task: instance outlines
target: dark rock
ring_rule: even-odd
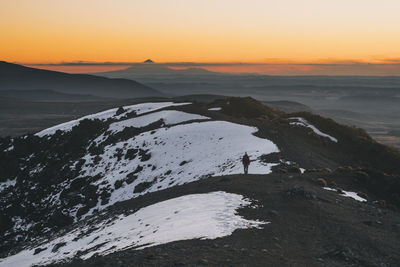
[[[136,185],[133,192],[136,193],[140,193],[147,189],[148,188],[154,183],[152,182],[141,182],[143,183],[138,183],[140,184]]]
[[[126,111],[123,107],[119,107],[115,114],[117,116],[118,116],[126,112]]]
[[[87,180],[86,179],[82,177],[83,178],[77,178],[73,180],[70,184],[70,191],[78,191],[84,187],[87,183]]]
[[[288,173],[292,173],[301,174],[301,171],[299,167],[295,166],[290,166],[286,168],[286,169]]]
[[[77,217],[80,217],[88,212],[90,209],[88,206],[84,206],[84,207],[79,208],[76,214]]]
[[[209,264],[208,260],[204,259],[201,259],[197,262],[200,264],[204,265],[208,265]]]
[[[139,176],[132,174],[134,173],[130,173],[129,175],[128,173],[126,180],[125,180],[127,184],[130,184],[135,181],[138,177]]]
[[[63,214],[61,211],[55,211],[51,216],[49,220],[49,224],[53,226],[59,227],[63,227],[72,224],[74,220],[73,219],[71,216]]]
[[[231,116],[238,118],[244,117],[245,118],[262,118],[265,120],[276,118],[279,116],[279,112],[272,109],[262,104],[256,100],[250,97],[243,97],[245,98],[237,97],[230,97],[229,99],[217,100],[210,104],[210,106],[219,106],[223,107],[222,112]]]
[[[115,180],[114,187],[116,189],[118,189],[122,187],[123,183],[123,181],[121,180],[117,180],[116,182]]]
[[[79,192],[78,191],[75,191],[67,193],[67,197],[72,198],[74,198],[78,196],[79,194]]]
[[[111,193],[107,190],[105,189],[101,192],[100,196],[101,200],[101,205],[105,205],[108,204],[109,200],[111,196]]]
[[[152,260],[156,259],[156,258],[155,254],[151,253],[149,253],[144,257],[148,260]]]
[[[330,186],[328,187],[334,188],[338,187],[337,186],[336,182],[334,181],[330,181],[328,185]]]
[[[281,156],[279,152],[273,152],[273,153],[261,155],[260,160],[266,163],[280,163]]]
[[[334,188],[336,189],[337,193],[342,194],[344,193],[342,188],[338,187]]]
[[[96,185],[90,184],[86,186],[81,190],[83,195],[88,199],[97,199],[97,192],[98,186]]]
[[[286,191],[286,196],[290,198],[303,198],[309,200],[315,199],[316,197],[315,193],[311,191],[306,190],[302,187],[298,187],[296,186]]]
[[[185,160],[183,161],[178,165],[181,166],[182,166],[188,163],[189,162]]]
[[[93,159],[93,164],[97,165],[101,160],[101,157],[98,155],[96,155]]]
[[[359,183],[366,184],[368,181],[369,177],[368,173],[367,173],[363,171],[355,171],[353,174]]]
[[[373,223],[374,222],[370,221],[366,220],[368,221],[363,221],[362,223],[369,226],[372,226]]]
[[[140,159],[142,162],[147,161],[151,158],[151,153],[148,153],[148,150],[144,150],[140,149],[139,152]]]
[[[307,169],[306,168],[305,173],[313,173],[317,172],[326,173],[330,173],[333,171],[329,168],[310,168],[312,169]]]
[[[138,149],[129,149],[126,151],[125,158],[126,159],[132,160],[135,159],[139,151]]]
[[[288,173],[288,170],[285,168],[278,168],[277,171],[279,173]]]
[[[268,210],[268,215],[270,215],[277,216],[279,214],[278,211],[274,210]]]
[[[316,181],[316,183],[322,187],[327,187],[327,183],[325,179],[323,178],[318,178]]]
[[[51,251],[53,253],[57,252],[59,249],[60,248],[66,245],[66,243],[64,242],[60,242],[62,243],[59,243],[55,245],[54,246]]]
[[[143,170],[143,166],[139,165],[138,165],[134,172],[131,173],[132,175],[137,173]]]
[[[13,227],[14,224],[11,218],[10,217],[3,214],[0,214],[0,233],[3,232],[4,232]]]
[[[47,249],[48,248],[44,248],[40,247],[38,249],[37,247],[34,251],[33,255],[36,255],[43,251]]]
[[[351,173],[353,170],[352,166],[340,166],[342,167],[338,167],[335,171],[335,172],[344,173]]]

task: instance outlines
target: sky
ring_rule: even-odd
[[[158,62],[216,62],[231,63],[236,62],[286,64],[318,63],[322,64],[343,63],[347,64],[360,63],[400,64],[400,1],[393,0],[220,0],[66,0],[0,0],[0,60],[27,64],[73,62],[140,62],[148,58]]]

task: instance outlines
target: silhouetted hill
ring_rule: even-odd
[[[53,91],[54,90],[42,90],[0,90],[0,97],[34,101],[93,101],[98,100],[103,98],[91,95],[75,94],[71,94]]]
[[[151,96],[161,96],[161,93],[147,86],[132,80],[122,79],[112,79],[84,74],[70,74],[59,72],[31,68],[15,64],[4,62],[0,62],[0,90],[51,90],[71,94],[93,95],[97,96],[119,98],[133,98]]]

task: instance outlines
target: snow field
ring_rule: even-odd
[[[205,122],[193,123],[158,129],[154,132],[146,132],[128,140],[106,146],[104,154],[100,155],[100,161],[93,165],[94,156],[87,155],[83,158],[86,162],[82,168],[83,172],[82,177],[101,174],[102,178],[97,181],[99,189],[113,186],[117,180],[123,180],[140,166],[141,170],[134,174],[139,177],[133,182],[113,191],[111,195],[109,203],[103,206],[99,205],[93,209],[102,209],[119,201],[123,201],[139,195],[164,189],[173,186],[195,181],[205,177],[243,173],[243,167],[241,163],[242,155],[247,152],[253,161],[248,169],[250,174],[267,174],[271,172],[271,167],[276,164],[266,164],[256,159],[261,155],[279,151],[276,145],[269,140],[260,138],[253,135],[257,128],[223,121],[207,121]],[[134,159],[116,158],[115,154],[122,150],[125,154],[128,149],[138,149],[147,150],[151,157],[143,162],[139,156]],[[147,189],[139,193],[134,193],[134,187],[146,181],[151,184]]]
[[[165,125],[170,125],[196,120],[206,120],[211,119],[208,117],[174,110],[165,110],[148,114],[133,118],[116,122],[111,124],[110,125],[108,130],[114,133],[121,131],[127,127],[135,127],[137,128],[144,127],[161,119],[162,119]]]
[[[111,221],[106,221],[93,225],[74,230],[66,234],[40,246],[44,250],[33,256],[35,248],[24,250],[15,255],[0,260],[0,266],[11,266],[22,267],[37,264],[48,264],[78,256],[83,259],[87,259],[96,254],[103,255],[130,248],[141,249],[180,240],[198,239],[213,239],[230,235],[237,229],[258,228],[269,222],[247,220],[237,214],[236,209],[252,204],[249,200],[240,195],[220,191],[203,194],[193,194],[175,198],[157,203],[143,208],[128,216],[122,215]],[[64,243],[57,251],[53,251],[54,245]],[[89,229],[95,229],[86,235]]]
[[[191,103],[184,103],[162,102],[155,102],[153,103],[145,103],[132,105],[123,107],[125,112],[119,115],[116,115],[118,108],[114,108],[94,114],[89,115],[84,117],[54,126],[41,131],[35,134],[36,136],[43,137],[47,135],[53,135],[57,130],[66,131],[71,131],[74,126],[79,125],[80,121],[87,119],[93,120],[96,119],[102,120],[106,120],[110,118],[121,119],[125,115],[130,112],[135,111],[137,115],[153,111],[163,108],[172,106],[176,106],[187,105]]]

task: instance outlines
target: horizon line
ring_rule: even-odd
[[[247,62],[243,61],[230,61],[220,62],[216,61],[206,62],[184,61],[172,61],[160,62],[154,61],[150,62],[140,61],[86,61],[79,60],[73,61],[51,62],[31,62],[7,61],[16,64],[38,66],[92,66],[101,65],[105,66],[122,65],[148,64],[167,65],[186,66],[190,65],[195,66],[226,66],[241,65],[245,66],[270,65],[326,65],[324,66],[333,65],[338,66],[343,65],[347,66],[352,65],[400,65],[400,58],[396,58],[394,59],[377,59],[368,61],[364,60],[331,60],[327,59],[323,60],[301,61],[279,59],[268,61],[251,61]]]

